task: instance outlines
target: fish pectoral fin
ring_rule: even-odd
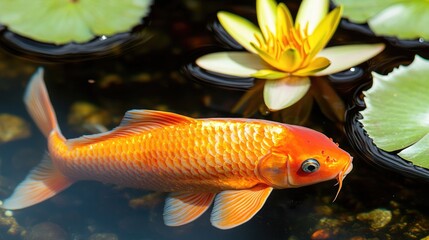
[[[250,189],[240,190],[229,190],[221,192],[216,196],[213,210],[211,216],[211,221],[212,225],[220,229],[229,229],[242,224],[248,221],[261,209],[273,188],[265,185],[258,185]]]
[[[180,226],[188,223],[194,220],[203,214],[210,206],[215,196],[215,193],[199,193],[177,192],[173,192],[175,193],[170,193],[166,200],[164,211],[163,215],[165,224],[169,226]]]
[[[62,191],[71,185],[74,182],[62,174],[53,164],[47,153],[41,162],[41,163],[32,170],[23,182],[18,185],[11,196],[3,202],[2,208],[11,210],[24,208],[41,202],[53,196]]]

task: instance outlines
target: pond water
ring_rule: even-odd
[[[322,130],[354,156],[354,168],[344,181],[342,190],[337,200],[332,202],[337,190],[336,182],[332,181],[306,187],[274,191],[260,212],[248,223],[230,230],[220,230],[211,226],[208,212],[190,224],[179,227],[168,227],[164,225],[162,215],[165,195],[90,181],[77,183],[55,197],[35,206],[13,212],[13,217],[8,217],[4,210],[0,212],[0,239],[124,239],[128,240],[171,239],[352,239],[429,239],[429,209],[427,183],[405,177],[368,164],[358,157],[346,140],[342,127],[324,117],[316,106],[311,117],[311,127]],[[46,141],[26,112],[22,98],[27,81],[38,66],[45,66],[45,79],[63,134],[68,138],[90,133],[94,127],[104,126],[109,129],[117,125],[125,112],[130,109],[154,109],[174,112],[193,117],[232,117],[229,108],[243,92],[217,88],[197,83],[185,77],[181,70],[191,52],[200,47],[217,44],[206,26],[214,20],[216,11],[223,9],[235,9],[252,14],[254,7],[252,1],[235,1],[233,6],[229,1],[206,2],[194,0],[180,1],[156,1],[147,30],[150,38],[143,44],[108,58],[63,63],[59,60],[51,63],[29,60],[28,56],[19,57],[0,51],[0,117],[8,114],[16,116],[26,123],[18,128],[13,128],[14,124],[19,124],[9,118],[0,118],[0,139],[5,135],[18,135],[15,140],[0,140],[0,199],[8,197],[14,188],[41,159],[46,149]],[[19,133],[26,127],[31,133]]]

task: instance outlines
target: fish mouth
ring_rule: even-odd
[[[350,162],[347,162],[349,163],[345,165],[343,170],[339,172],[339,174],[337,176],[338,185],[339,185],[337,192],[333,200],[333,203],[336,200],[340,192],[342,187],[342,183],[345,177],[350,173],[353,168],[352,157],[351,158]]]
[[[350,173],[353,168],[353,164],[351,161],[349,165],[348,163],[348,166],[344,174],[344,178],[348,173]]]

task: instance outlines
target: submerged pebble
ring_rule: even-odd
[[[119,239],[117,235],[112,233],[95,233],[91,235],[88,240],[117,240]]]
[[[25,240],[65,240],[69,239],[68,235],[62,227],[54,223],[50,222],[43,222],[33,226],[28,232],[25,238]]]
[[[315,206],[315,209],[314,209],[317,214],[325,216],[329,216],[333,214],[334,211],[331,206],[326,205],[322,205],[320,206]]]
[[[129,202],[129,206],[135,209],[140,208],[153,208],[159,204],[163,203],[164,199],[164,194],[160,192],[156,192],[152,193],[149,193],[140,197],[130,199]]]
[[[0,115],[0,143],[10,142],[11,141],[19,139],[27,138],[31,133],[29,125],[26,121],[21,118],[17,116],[5,113],[1,114]]]
[[[331,239],[332,237],[332,235],[330,231],[326,229],[320,229],[316,230],[311,236],[311,239],[314,240],[320,240]]]
[[[6,217],[12,217],[13,216],[13,212],[10,210],[6,210],[4,214]]]
[[[2,214],[0,216],[0,227],[3,228],[7,228],[7,234],[14,236],[18,236],[19,235],[24,236],[26,233],[25,229],[17,223],[16,219],[13,216],[10,211],[7,211],[1,210]]]
[[[358,220],[368,222],[373,230],[377,230],[382,228],[384,227],[391,222],[392,218],[392,213],[390,210],[384,209],[378,208],[380,209],[376,209],[369,212],[363,213],[358,214],[356,217]]]
[[[124,80],[120,75],[114,74],[109,74],[104,76],[99,80],[101,81],[97,81],[97,85],[101,88],[104,89],[108,88],[112,86],[118,85],[122,85],[124,81]]]
[[[105,126],[110,125],[112,118],[108,111],[101,109],[95,105],[87,102],[75,102],[71,107],[68,117],[68,123],[74,127],[81,133],[98,133],[105,130]]]

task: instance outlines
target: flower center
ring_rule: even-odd
[[[293,72],[308,66],[311,60],[308,56],[311,48],[308,39],[307,27],[302,30],[299,26],[287,29],[281,29],[277,28],[277,34],[270,33],[262,39],[257,37],[257,43],[255,44],[259,49],[261,51],[267,55],[261,54],[261,57],[272,66],[283,71],[293,73]]]

